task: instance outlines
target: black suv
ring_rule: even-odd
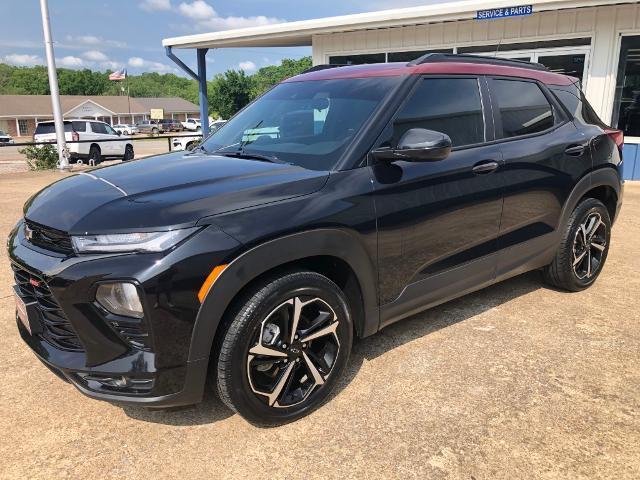
[[[179,152],[94,170],[53,183],[26,203],[23,218],[11,233],[8,249],[16,280],[17,324],[23,339],[49,368],[92,398],[155,407],[199,403],[208,378],[226,405],[257,424],[279,424],[304,416],[326,400],[346,366],[354,337],[365,337],[404,317],[529,270],[541,268],[548,283],[574,292],[590,286],[601,272],[608,252],[611,227],[622,202],[622,134],[605,126],[592,111],[574,78],[549,72],[541,65],[468,56],[433,54],[409,63],[317,68],[283,82],[244,109],[191,153]]]

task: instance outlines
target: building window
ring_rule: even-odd
[[[388,62],[410,62],[419,58],[426,54],[431,53],[440,53],[453,54],[453,49],[439,49],[435,50],[412,51],[392,52],[388,53]]]
[[[386,57],[385,53],[376,53],[372,54],[349,55],[343,56],[330,56],[330,64],[341,65],[353,65],[375,63],[383,63],[386,61]]]
[[[394,127],[392,145],[396,145],[405,132],[413,128],[423,128],[447,134],[450,138],[454,147],[480,143],[485,140],[481,98],[477,80],[472,78],[455,79],[449,78],[424,79],[394,121]]]
[[[18,135],[21,136],[27,136],[28,134],[28,121],[25,119],[19,119],[18,122]]]
[[[621,48],[617,76],[616,88],[612,119],[612,126],[623,130],[625,135],[634,136],[640,136],[640,36],[624,36],[621,40]]]

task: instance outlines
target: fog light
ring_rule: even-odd
[[[143,309],[138,294],[137,288],[132,283],[109,283],[99,285],[96,294],[96,299],[100,305],[113,314],[137,318],[143,318]]]

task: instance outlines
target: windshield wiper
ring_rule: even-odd
[[[252,159],[274,163],[285,164],[289,163],[282,160],[275,156],[271,156],[262,154],[243,151],[231,151],[217,150],[211,153],[213,155],[217,154],[218,155],[226,156],[235,158]]]

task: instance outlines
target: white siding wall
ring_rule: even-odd
[[[611,118],[621,34],[640,34],[640,5],[624,5],[542,12],[527,16],[481,21],[469,20],[436,24],[400,27],[313,36],[313,64],[327,63],[331,55],[417,50],[494,44],[504,42],[500,50],[508,50],[508,43],[592,37],[592,49],[585,79],[587,97],[601,117],[608,122]]]

